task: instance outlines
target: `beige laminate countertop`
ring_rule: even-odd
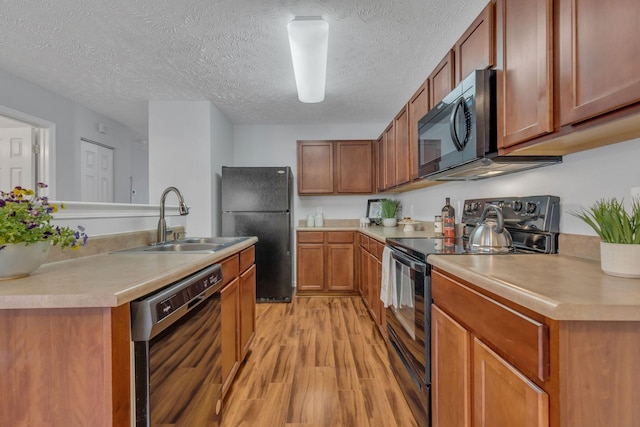
[[[99,307],[115,307],[129,302],[174,282],[188,275],[219,261],[256,243],[257,237],[252,237],[242,242],[211,254],[147,253],[115,253],[90,256],[76,259],[45,264],[29,276],[19,279],[0,281],[0,309]]]
[[[328,226],[326,227],[297,227],[296,231],[359,231],[366,235],[384,243],[387,238],[400,238],[404,237],[409,238],[417,238],[434,237],[433,233],[424,230],[408,231],[404,232],[402,226],[391,227],[373,226],[366,227],[350,226]]]
[[[436,267],[493,293],[550,318],[558,320],[618,321],[640,321],[640,279],[619,278],[607,275],[601,271],[599,262],[573,257],[558,255],[522,254],[524,255],[469,255],[461,256],[433,255],[429,256],[429,263]]]

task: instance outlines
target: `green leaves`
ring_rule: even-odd
[[[77,230],[66,227],[61,227],[51,224],[52,219],[52,213],[57,211],[58,207],[50,203],[46,197],[40,197],[32,190],[17,186],[10,192],[0,191],[0,244],[11,243],[33,243],[43,241],[48,241],[55,245],[76,249],[86,244],[87,236],[82,227],[78,226]],[[38,188],[45,188],[46,184],[38,183]]]
[[[640,244],[640,199],[634,199],[632,203],[632,209],[630,215],[624,208],[623,201],[618,202],[616,197],[608,200],[602,199],[596,203],[587,210],[583,209],[579,212],[569,212],[570,214],[579,218],[593,228],[603,242],[609,243],[632,244]]]
[[[400,204],[400,200],[385,199],[381,199],[380,201],[381,213],[383,218],[394,218],[397,210]]]

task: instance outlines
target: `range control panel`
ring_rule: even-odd
[[[560,200],[558,196],[542,195],[543,196],[510,197],[474,199],[465,200],[462,221],[465,225],[470,226],[471,229],[477,225],[486,206],[490,205],[494,205],[501,209],[505,221],[505,225],[510,229],[526,231],[535,231],[559,233],[559,226]]]

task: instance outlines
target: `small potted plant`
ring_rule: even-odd
[[[607,200],[603,199],[597,202],[587,210],[583,209],[579,212],[571,212],[571,214],[579,218],[593,228],[601,240],[601,269],[607,274],[620,277],[635,278],[640,278],[640,199],[633,199],[630,213],[626,211],[623,202],[618,202],[616,198]]]
[[[26,276],[39,267],[46,259],[51,245],[59,245],[63,248],[69,247],[73,250],[85,245],[88,237],[80,225],[77,230],[66,227],[51,225],[52,213],[57,212],[58,206],[49,203],[48,198],[39,196],[32,190],[23,188],[18,186],[9,192],[0,191],[0,279],[18,278]],[[46,184],[38,183],[38,188],[47,188]]]
[[[384,227],[395,227],[397,224],[396,214],[401,201],[389,199],[381,199],[380,202],[382,220]]]

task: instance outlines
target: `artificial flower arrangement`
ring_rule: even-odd
[[[0,251],[9,243],[24,243],[28,244],[40,242],[49,242],[53,245],[59,245],[63,248],[68,247],[74,250],[86,244],[88,237],[83,227],[78,225],[77,230],[67,227],[55,226],[51,224],[52,214],[58,210],[58,205],[50,204],[47,197],[40,197],[32,190],[17,186],[10,192],[0,191]],[[38,183],[37,188],[47,188],[46,184]],[[64,209],[64,204],[59,207]]]

